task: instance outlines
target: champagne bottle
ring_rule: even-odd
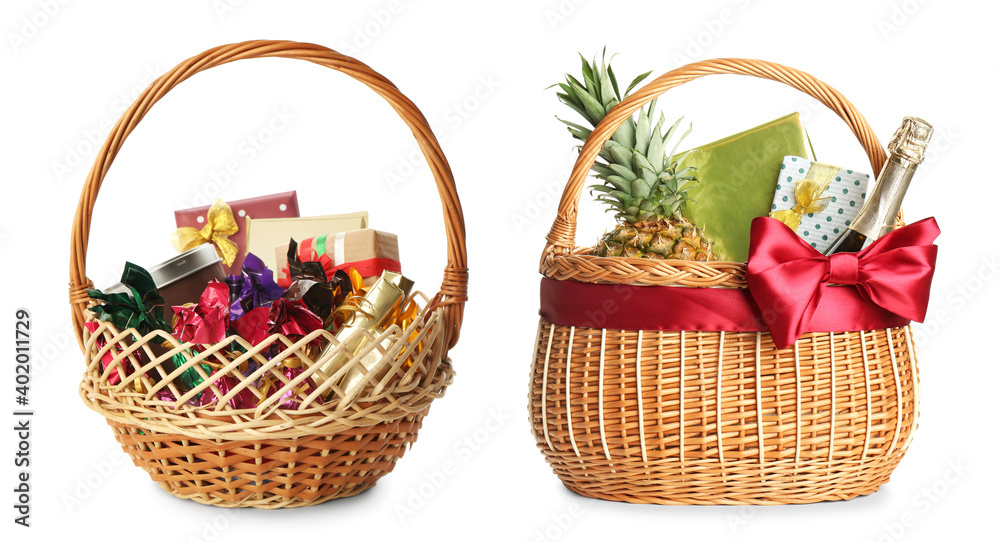
[[[925,151],[934,130],[925,120],[914,117],[906,116],[888,144],[889,156],[867,198],[857,216],[847,229],[837,237],[833,243],[824,253],[828,255],[841,252],[857,252],[875,240],[893,229],[903,199],[917,166],[923,161]]]

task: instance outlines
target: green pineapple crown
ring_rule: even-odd
[[[678,146],[691,131],[691,127],[678,139],[670,152],[666,153],[667,143],[675,133],[683,118],[679,119],[663,134],[665,120],[662,114],[654,126],[651,121],[656,104],[655,99],[635,117],[627,119],[604,145],[591,169],[604,184],[591,186],[591,191],[601,193],[595,199],[608,205],[607,211],[614,212],[617,220],[634,224],[645,221],[656,221],[671,217],[681,220],[684,206],[689,199],[687,189],[698,180],[694,175],[696,168],[690,167],[677,171],[678,163],[674,158]],[[567,73],[566,82],[557,84],[562,91],[557,94],[559,100],[584,117],[591,124],[590,128],[559,118],[576,139],[583,142],[609,111],[622,100],[615,74],[602,52],[602,63],[589,62],[581,54],[583,82]],[[651,73],[647,72],[636,77],[625,91],[625,96]]]

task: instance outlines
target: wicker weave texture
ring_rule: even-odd
[[[807,334],[790,349],[776,351],[767,333],[602,330],[554,325],[541,321],[532,373],[531,420],[538,447],[567,487],[586,496],[630,502],[673,504],[771,504],[843,499],[871,493],[884,483],[904,453],[915,424],[917,371],[908,327],[866,332]]]
[[[247,441],[190,439],[179,435],[160,433],[107,420],[119,443],[135,464],[148,472],[153,480],[172,495],[204,504],[226,507],[250,507],[268,509],[297,507],[355,495],[373,486],[377,480],[392,470],[396,462],[416,439],[424,413],[419,413],[390,422],[351,429],[331,434],[291,439]]]
[[[556,325],[541,320],[530,378],[529,410],[537,445],[559,478],[573,491],[591,497],[629,502],[671,504],[781,504],[846,499],[876,491],[885,482],[907,449],[919,409],[919,380],[909,327],[846,333],[807,333],[788,349],[777,351],[768,332],[611,330]],[[542,275],[557,280],[682,288],[699,287],[746,288],[745,262],[696,262],[596,257],[592,247],[576,247],[575,236],[578,202],[589,171],[604,143],[631,114],[667,90],[709,74],[739,74],[778,81],[809,94],[841,116],[864,147],[874,171],[880,171],[886,155],[866,120],[840,93],[806,73],[777,64],[749,59],[718,59],[694,63],[662,75],[635,92],[608,113],[585,142],[564,191],[540,261]]]
[[[166,490],[179,497],[213,505],[267,508],[297,507],[353,495],[375,484],[416,439],[416,433],[433,400],[442,397],[454,374],[447,353],[458,341],[467,294],[468,277],[464,217],[449,164],[424,115],[389,80],[357,60],[318,45],[283,41],[253,41],[217,47],[186,60],[155,80],[128,108],[111,131],[86,179],[73,223],[70,263],[70,300],[74,325],[87,367],[79,391],[85,405],[106,417],[123,449]],[[234,335],[212,345],[183,344],[161,331],[142,336],[133,329],[119,330],[103,322],[91,333],[82,325],[92,318],[86,290],[94,285],[86,275],[86,257],[95,202],[107,172],[126,139],[149,110],[169,91],[198,72],[238,60],[269,57],[305,60],[349,75],[383,97],[411,130],[430,167],[441,199],[446,233],[447,259],[440,291],[429,299],[416,293],[421,314],[403,330],[396,326],[367,336],[366,346],[335,374],[316,386],[308,385],[326,357],[314,359],[321,343],[335,344],[327,357],[342,349],[333,335],[322,329],[298,340],[276,334],[255,346]],[[365,355],[382,359],[380,369],[365,373],[361,386],[343,390],[335,383],[350,370],[361,367]],[[203,381],[192,389],[180,385],[184,371],[195,370]],[[253,408],[234,407],[230,401],[240,395],[252,397]],[[192,404],[198,394],[207,394],[215,400]],[[301,369],[290,381],[284,369]]]
[[[439,308],[402,330],[395,325],[376,335],[365,332],[369,344],[321,384],[309,385],[325,359],[336,354],[342,347],[334,347],[320,359],[309,344],[320,338],[337,345],[336,337],[322,329],[293,342],[283,335],[273,335],[254,347],[239,336],[231,336],[196,353],[191,343],[182,343],[162,331],[139,337],[133,330],[119,331],[105,322],[87,339],[85,357],[89,365],[79,389],[85,404],[110,420],[123,424],[200,439],[255,440],[323,435],[392,421],[427,409],[433,400],[442,396],[454,373],[445,354]],[[341,376],[357,368],[369,350],[384,358],[384,371],[367,373],[361,385],[347,391],[336,385]],[[190,390],[180,386],[176,376],[192,369],[205,381]],[[240,394],[252,398],[256,408],[235,409],[230,400]],[[189,401],[203,393],[210,393],[218,400],[197,407]],[[168,372],[166,363],[177,353],[187,360]],[[282,372],[286,366],[297,366],[302,372],[290,381]],[[265,354],[273,344],[282,344],[285,350],[270,358]],[[153,347],[152,341],[163,339],[173,348]],[[115,355],[107,366],[101,361],[109,351]],[[281,403],[291,400],[299,405],[294,409],[283,407]],[[237,356],[228,353],[233,346],[246,352]],[[231,385],[223,389],[221,382],[228,379]],[[271,389],[261,384],[269,380]]]

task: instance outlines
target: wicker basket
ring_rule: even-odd
[[[313,504],[362,492],[391,470],[413,441],[432,400],[441,396],[454,377],[447,351],[458,341],[467,289],[467,273],[464,220],[449,164],[423,115],[392,83],[357,60],[314,44],[274,41],[255,41],[218,47],[183,62],[153,82],[126,111],[111,132],[86,180],[74,221],[70,267],[70,299],[74,323],[87,366],[79,392],[86,405],[106,417],[123,449],[166,490],[177,497],[225,507],[283,508]],[[346,372],[375,348],[390,366],[383,377],[370,372],[362,386],[348,394],[333,384],[338,374],[314,390],[300,384],[320,368],[308,355],[309,343],[321,338],[336,340],[323,329],[296,341],[276,334],[254,347],[235,335],[197,352],[160,331],[144,336],[103,323],[91,333],[85,327],[91,302],[85,290],[94,286],[86,276],[86,254],[94,203],[107,171],[126,138],[153,105],[171,89],[194,74],[238,59],[278,57],[304,60],[349,74],[386,99],[410,128],[432,170],[441,197],[447,235],[447,263],[440,292],[429,300],[420,296],[421,314],[404,331],[395,326],[370,338],[365,348],[337,374]],[[206,381],[189,391],[177,387],[174,378],[189,367],[201,372]],[[238,393],[256,393],[257,408],[235,410],[228,401]],[[281,389],[272,395],[263,393],[252,384],[270,372]],[[194,407],[185,401],[200,392],[214,392],[216,403]],[[280,409],[278,400],[286,391],[302,404],[295,410]],[[179,352],[187,362],[168,375],[164,363]],[[281,368],[291,363],[303,369],[302,374],[289,382]],[[276,343],[283,346],[281,353],[268,360],[261,351]],[[101,359],[110,352],[114,360],[105,370]],[[130,375],[118,379],[124,365],[133,368]],[[211,377],[202,364],[218,370]],[[167,341],[167,351],[153,343]]]
[[[874,492],[887,480],[907,449],[916,421],[919,398],[917,366],[909,327],[834,333],[807,332],[791,348],[776,350],[768,332],[682,331],[647,331],[554,325],[543,318],[539,326],[531,375],[530,412],[534,436],[547,461],[568,488],[584,496],[637,503],[686,504],[776,504],[848,499]],[[695,63],[664,74],[630,96],[608,114],[584,144],[564,192],[539,267],[547,279],[674,288],[745,288],[746,264],[730,262],[698,263],[595,257],[591,248],[574,247],[577,204],[588,172],[603,145],[625,119],[664,91],[709,74],[743,74],[783,82],[815,98],[844,118],[868,154],[873,171],[879,172],[887,156],[867,123],[843,95],[803,72],[758,60],[722,59]]]

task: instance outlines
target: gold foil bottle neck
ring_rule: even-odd
[[[906,116],[899,127],[890,140],[887,147],[890,154],[900,156],[915,165],[923,161],[926,149],[933,134],[933,127],[925,121],[919,118],[911,116]]]

